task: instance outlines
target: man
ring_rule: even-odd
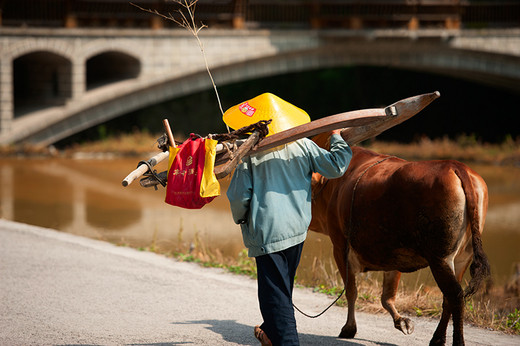
[[[340,135],[340,130],[334,130],[331,138],[329,151],[321,148],[306,137],[273,149],[245,157],[236,169],[227,192],[234,221],[241,226],[244,243],[249,252],[249,256],[256,258],[258,277],[258,295],[261,313],[264,320],[263,325],[255,327],[255,335],[263,345],[299,345],[292,301],[294,278],[311,218],[311,178],[314,171],[328,178],[337,178],[344,174],[352,156],[352,151]],[[302,110],[271,94],[263,94],[230,109],[224,115],[224,121],[233,128],[242,127],[261,120],[273,119],[269,125],[270,135],[310,121],[309,116]]]

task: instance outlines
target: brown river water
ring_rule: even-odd
[[[225,192],[228,181],[222,180],[222,195],[200,210],[186,210],[164,204],[165,189],[142,188],[137,181],[125,188],[121,185],[122,179],[137,166],[138,159],[0,159],[0,218],[56,229],[60,231],[134,247],[147,247],[154,246],[165,252],[187,251],[191,248],[204,247],[205,251],[220,258],[237,258],[244,248],[239,227],[233,224]],[[520,168],[476,165],[469,164],[487,181],[490,193],[490,202],[483,238],[484,248],[490,260],[495,283],[504,284],[513,272],[513,264],[520,261]],[[310,231],[305,245],[301,264],[297,276],[307,283],[316,283],[316,276],[326,277],[330,280],[338,280],[335,275],[319,274],[335,272],[335,267],[331,255],[331,245],[328,238]],[[418,274],[403,274],[404,283],[411,286],[423,283],[434,283],[429,270],[425,269]],[[166,170],[165,163],[158,166],[159,171]]]

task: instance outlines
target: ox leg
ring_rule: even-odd
[[[357,327],[355,317],[355,303],[357,299],[358,294],[356,282],[356,277],[354,272],[349,268],[347,273],[348,277],[346,289],[346,294],[348,306],[348,311],[347,320],[346,324],[342,328],[340,335],[339,333],[339,338],[354,338],[357,332]]]
[[[445,295],[443,299],[442,312],[441,319],[431,340],[430,343],[431,346],[436,345],[445,345],[446,341],[446,333],[451,314],[450,305]]]
[[[395,307],[395,300],[397,293],[398,286],[401,275],[400,271],[388,271],[384,273],[383,286],[383,290],[381,299],[382,305],[385,310],[389,312],[393,319],[395,328],[401,331],[405,334],[412,334],[414,330],[414,326],[413,322],[409,318],[405,318],[400,315]]]
[[[357,298],[357,290],[355,272],[351,265],[347,265],[349,250],[348,245],[344,239],[331,239],[334,244],[342,244],[335,246],[333,252],[337,267],[342,277],[345,287],[348,307],[347,314],[347,320],[338,337],[341,338],[353,338],[357,332],[357,329],[355,317],[355,302]]]
[[[463,310],[464,306],[463,297],[463,292],[462,288],[450,267],[445,263],[433,264],[435,265],[429,264],[435,279],[444,296],[443,305],[443,310],[440,322],[430,342],[430,345],[444,345],[446,341],[446,331],[450,317],[452,314],[453,322],[453,345],[464,345],[463,330]]]

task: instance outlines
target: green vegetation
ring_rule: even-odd
[[[518,307],[520,297],[514,293],[510,293],[503,287],[490,287],[483,288],[481,292],[466,301],[465,321],[480,327],[520,335],[520,311]],[[237,275],[245,275],[255,280],[257,274],[254,259],[248,257],[246,248],[237,254],[237,258],[224,258],[220,255],[211,253],[196,233],[194,242],[183,249],[172,251],[160,248],[153,244],[149,247],[140,249],[167,255],[180,261],[196,263],[204,267],[221,268]],[[442,311],[442,295],[438,287],[430,287],[420,284],[420,287],[407,287],[400,285],[396,299],[396,307],[401,314],[419,317],[440,318]],[[380,302],[382,286],[381,276],[374,273],[362,273],[357,275],[358,297],[355,310],[373,313],[386,313]],[[318,277],[315,284],[307,285],[297,278],[296,286],[311,288],[314,292],[337,297],[343,291],[343,287],[338,282],[339,273],[324,274],[324,271],[312,268],[318,272],[314,276]],[[348,305],[344,294],[335,304],[344,307]],[[181,238],[182,228],[179,233]],[[330,285],[332,281],[336,285]]]
[[[511,313],[507,315],[507,320],[506,318],[505,325],[506,329],[510,329],[518,334],[520,334],[520,310],[519,310],[515,308],[514,312],[511,312]]]

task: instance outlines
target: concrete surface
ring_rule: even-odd
[[[0,219],[0,345],[259,345],[253,335],[253,326],[261,322],[256,295],[256,282],[246,277],[234,275],[218,269],[203,268],[195,264],[179,262],[167,257],[55,231]],[[414,334],[407,336],[394,329],[390,316],[386,314],[374,315],[363,313],[357,313],[358,333],[354,340],[341,340],[336,338],[346,318],[346,308],[334,307],[317,319],[309,319],[296,312],[301,345],[427,345],[437,324],[435,320],[414,318],[416,326]],[[465,336],[467,345],[520,345],[520,337],[466,326]],[[331,302],[331,298],[302,289],[295,289],[295,304],[308,313],[318,313]],[[451,338],[451,326],[448,331]]]

